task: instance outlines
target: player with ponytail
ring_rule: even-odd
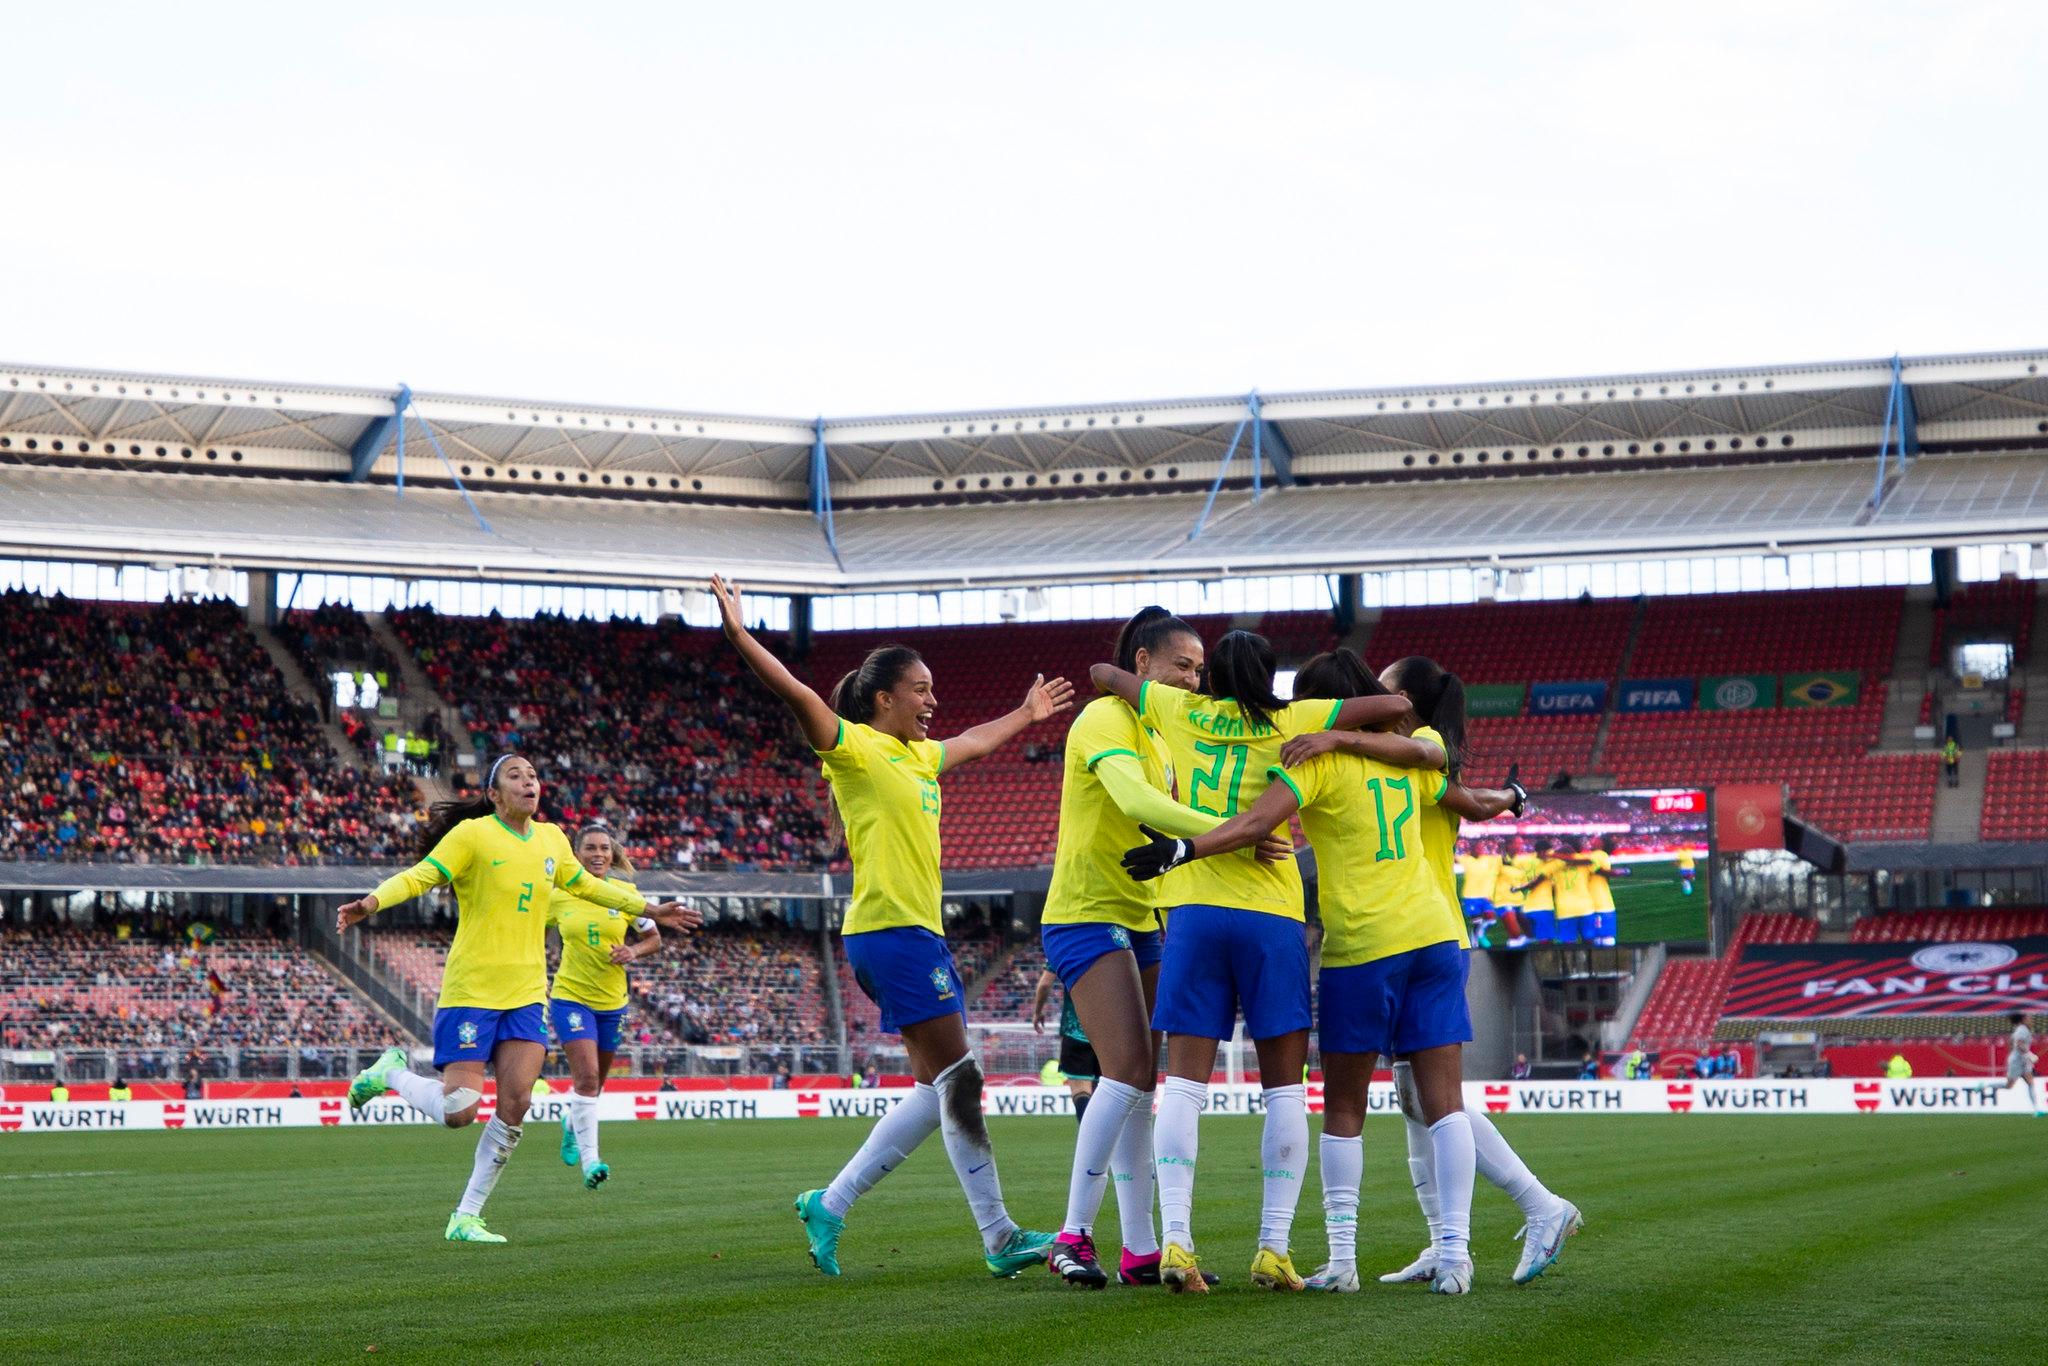
[[[821,763],[844,824],[854,875],[853,894],[842,927],[842,943],[858,984],[879,1005],[883,1029],[901,1034],[916,1082],[912,1095],[880,1118],[865,1143],[828,1187],[804,1192],[794,1201],[816,1267],[826,1275],[839,1276],[838,1243],[849,1207],[936,1131],[943,1141],[980,1232],[988,1271],[1004,1278],[1044,1260],[1054,1235],[1021,1230],[1007,1213],[982,1112],[983,1075],[969,1049],[965,1025],[965,988],[942,934],[939,776],[989,754],[1031,726],[1071,707],[1073,688],[1065,680],[1036,678],[1016,710],[940,743],[929,735],[937,704],[932,672],[916,651],[902,645],[876,649],[834,686],[830,706],[752,636],[743,623],[737,586],[712,578],[727,637],[753,673],[788,706]]]

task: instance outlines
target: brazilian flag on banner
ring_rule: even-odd
[[[1700,679],[1695,702],[1699,710],[1746,710],[1776,707],[1778,702],[1778,679],[1774,674],[1734,676],[1710,676]]]
[[[1784,706],[1807,708],[1853,706],[1860,700],[1860,672],[1825,672],[1784,675]]]
[[[1467,684],[1466,689],[1467,715],[1483,717],[1504,717],[1521,715],[1527,686],[1520,684]]]

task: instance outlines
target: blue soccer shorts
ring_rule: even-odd
[[[1197,903],[1175,907],[1168,918],[1171,926],[1159,978],[1153,1028],[1171,1033],[1222,1040],[1230,1037],[1240,1009],[1249,1035],[1257,1041],[1311,1028],[1309,965],[1304,923],[1288,917]]]
[[[965,1014],[965,989],[952,956],[943,938],[919,927],[894,927],[843,936],[842,943],[859,988],[880,1008],[880,1027],[895,1034],[905,1027],[950,1014]]]

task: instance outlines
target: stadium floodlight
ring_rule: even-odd
[[[1032,587],[1026,593],[1024,599],[1024,611],[1031,616],[1040,616],[1048,612],[1048,598],[1045,589],[1041,587]]]

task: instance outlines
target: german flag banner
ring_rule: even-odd
[[[1731,977],[1723,1014],[1726,1018],[1787,1019],[1934,1015],[1993,1015],[2048,1012],[2048,936],[1985,942],[1745,945]]]
[[[1784,706],[1788,708],[1809,708],[1853,706],[1860,700],[1860,672],[1825,672],[1816,673],[1788,674],[1784,676],[1782,694]]]

